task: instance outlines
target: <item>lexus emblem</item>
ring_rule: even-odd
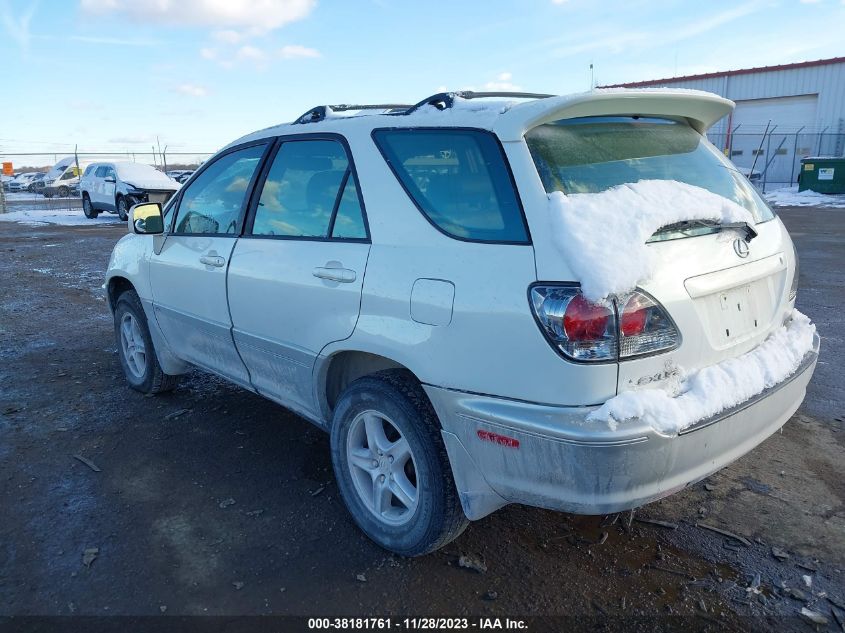
[[[748,243],[743,239],[734,239],[733,248],[737,256],[741,258],[745,258],[748,257],[750,250]]]

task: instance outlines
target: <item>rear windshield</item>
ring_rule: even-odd
[[[618,185],[651,179],[678,181],[703,188],[735,202],[751,212],[757,223],[773,219],[773,213],[745,177],[701,135],[684,122],[667,119],[638,117],[589,117],[557,121],[539,126],[529,131],[525,138],[546,192],[560,191],[564,193],[597,193]]]

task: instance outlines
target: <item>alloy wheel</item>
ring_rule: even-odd
[[[364,505],[380,520],[391,525],[401,525],[409,521],[413,516],[419,500],[416,471],[413,453],[407,440],[389,418],[380,412],[369,410],[358,414],[350,425],[347,441],[347,462],[355,489]]]
[[[146,371],[147,359],[144,339],[135,317],[132,314],[126,313],[121,320],[120,331],[120,338],[123,355],[126,361],[127,366],[132,374],[135,378],[142,379]]]

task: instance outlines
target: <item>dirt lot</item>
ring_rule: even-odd
[[[338,496],[329,462],[327,437],[304,420],[261,398],[202,373],[193,372],[173,394],[149,399],[127,388],[118,363],[111,321],[100,286],[111,247],[126,229],[115,221],[76,227],[0,225],[0,615],[306,614],[311,615],[533,615],[620,616],[686,614],[711,627],[813,629],[796,615],[805,604],[831,619],[832,601],[845,606],[845,523],[843,365],[842,257],[845,252],[845,214],[842,210],[782,209],[802,256],[799,307],[817,323],[822,339],[822,357],[804,405],[786,427],[749,455],[702,483],[629,516],[580,517],[513,505],[469,527],[462,537],[438,553],[412,561],[390,555],[371,543],[352,524]],[[456,564],[462,553],[484,562],[486,572],[471,571]],[[746,544],[695,524],[712,525],[747,539]]]

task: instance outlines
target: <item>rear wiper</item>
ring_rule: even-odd
[[[744,240],[749,244],[758,234],[755,228],[745,221],[740,222],[724,223],[718,225],[723,229],[727,228],[730,229],[737,229],[744,233]]]
[[[695,220],[687,220],[678,222],[663,226],[658,231],[658,233],[689,230],[695,228],[710,228],[718,230],[729,229],[733,229],[740,230],[743,234],[743,238],[746,242],[750,242],[759,234],[751,225],[746,222],[719,223],[714,221],[697,219]]]

